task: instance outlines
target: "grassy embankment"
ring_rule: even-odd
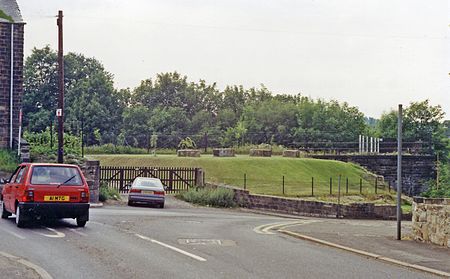
[[[347,177],[349,182],[349,195],[342,198],[343,202],[372,200],[385,203],[384,199],[391,200],[390,196],[378,201],[380,195],[374,195],[374,180],[373,176],[360,167],[353,164],[327,160],[286,158],[275,156],[270,158],[252,157],[242,155],[231,158],[219,158],[208,155],[203,155],[199,158],[181,158],[174,155],[159,155],[155,157],[150,155],[91,155],[88,157],[100,160],[103,166],[146,166],[150,167],[161,166],[196,167],[204,169],[206,176],[206,181],[210,182],[221,183],[243,188],[244,184],[244,173],[247,177],[246,187],[253,193],[273,195],[282,195],[282,185],[283,175],[285,179],[285,195],[292,197],[306,197],[311,196],[312,181],[314,177],[314,193],[315,199],[321,199],[331,201],[337,196],[339,175],[341,175],[341,195],[345,195]],[[378,194],[388,196],[386,186],[384,191],[379,184]],[[359,196],[360,186],[360,178],[362,182],[363,196]],[[330,178],[332,178],[332,196],[329,195],[330,185]]]

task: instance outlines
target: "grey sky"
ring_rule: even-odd
[[[155,76],[158,72],[177,71],[188,76],[192,82],[201,78],[210,83],[217,82],[220,89],[227,85],[241,84],[247,87],[257,87],[262,83],[274,93],[303,93],[314,98],[335,99],[358,107],[368,116],[379,117],[382,113],[396,107],[399,102],[404,104],[429,98],[434,105],[440,104],[450,119],[450,0],[239,0],[216,1],[198,0],[131,0],[127,1],[107,0],[18,0],[26,25],[26,56],[34,48],[49,44],[56,50],[56,19],[52,17],[61,9],[65,12],[65,50],[96,57],[115,75],[116,88],[136,87],[141,80]]]

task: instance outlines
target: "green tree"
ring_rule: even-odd
[[[116,92],[113,86],[113,75],[107,72],[99,61],[93,58],[87,58],[80,54],[68,53],[65,57],[65,127],[67,131],[78,135],[83,121],[85,139],[88,144],[99,143],[94,137],[94,130],[98,129],[104,142],[114,141],[120,131],[120,125],[121,115],[126,103],[122,103],[125,97],[121,99],[126,94]],[[37,132],[42,131],[53,121],[57,106],[59,93],[57,83],[57,53],[47,46],[42,49],[33,48],[31,55],[25,60],[24,77],[24,96],[23,100],[24,116],[24,125],[28,130]]]

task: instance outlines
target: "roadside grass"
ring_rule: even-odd
[[[9,150],[4,149],[0,149],[0,171],[9,172],[13,172],[16,168],[19,162],[19,161],[15,153]]]
[[[191,188],[189,191],[178,194],[177,197],[187,202],[188,202],[200,205],[218,207],[234,207],[237,205],[234,201],[234,193],[231,189],[217,188],[219,189],[197,188]]]
[[[163,166],[198,167],[204,169],[207,182],[227,184],[236,187],[244,188],[244,175],[246,175],[245,187],[253,193],[283,196],[282,180],[285,179],[284,196],[293,197],[306,197],[312,195],[312,186],[314,186],[314,196],[326,196],[330,194],[330,177],[332,181],[332,196],[337,195],[339,175],[341,175],[341,195],[355,195],[360,195],[360,179],[362,183],[362,195],[375,194],[374,176],[357,165],[336,161],[305,158],[287,158],[279,156],[275,156],[268,158],[239,155],[235,157],[223,158],[214,157],[210,155],[203,155],[199,158],[179,157],[175,155],[160,155],[156,156],[150,155],[88,155],[89,158],[100,160],[102,166],[138,166],[159,167]],[[378,194],[388,194],[387,186],[378,184]],[[347,193],[347,178],[348,180],[348,194]]]

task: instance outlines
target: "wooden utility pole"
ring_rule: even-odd
[[[401,240],[401,220],[402,216],[401,211],[401,204],[402,182],[402,137],[403,117],[402,106],[403,105],[399,104],[398,109],[398,137],[397,141],[398,145],[397,149],[398,151],[397,166],[397,240]]]
[[[58,108],[57,112],[58,122],[58,163],[64,163],[64,67],[63,44],[63,12],[59,10],[57,22],[58,28],[58,62],[59,84],[59,89]]]

